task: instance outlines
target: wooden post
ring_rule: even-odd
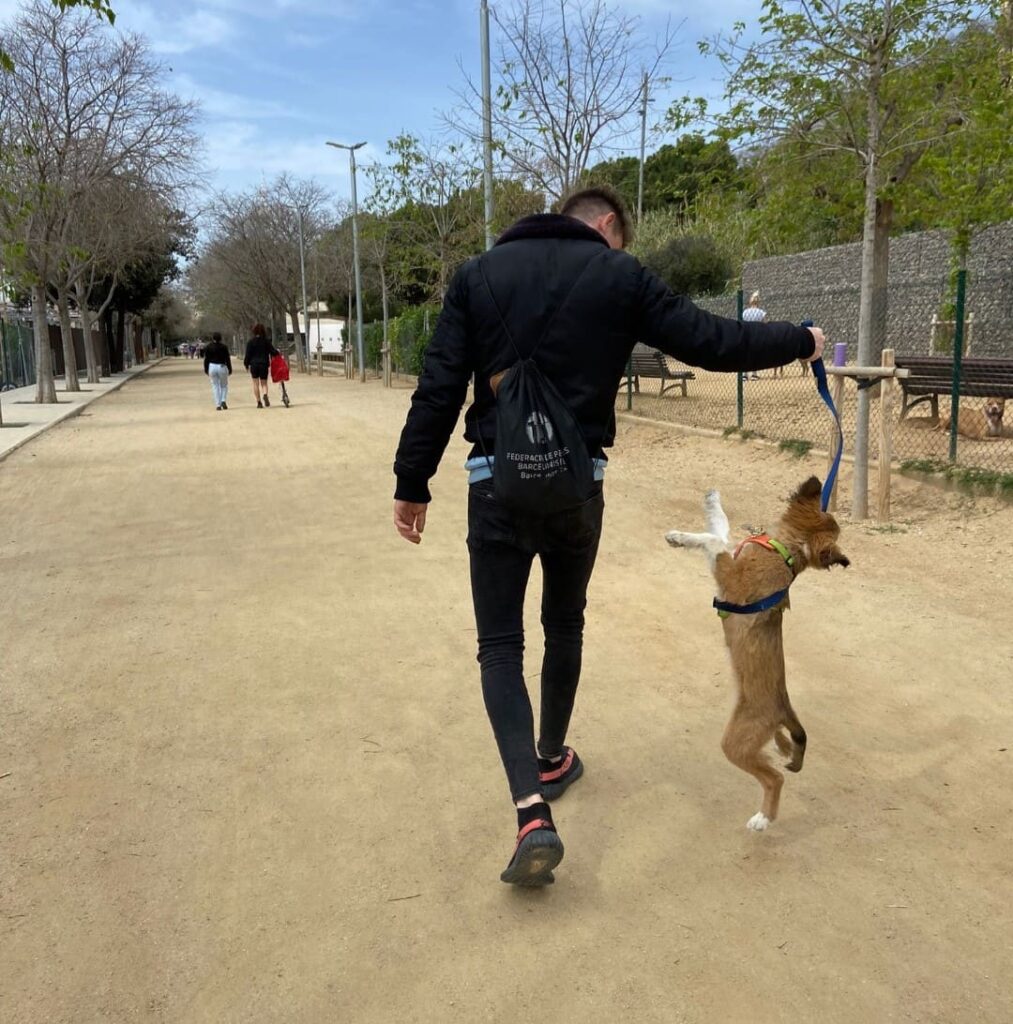
[[[893,450],[893,407],[896,384],[895,378],[885,377],[881,381],[880,412],[879,465],[877,519],[881,522],[888,522],[890,518],[890,501],[891,469]],[[882,353],[882,365],[884,369],[893,367],[895,363],[895,350],[885,348]]]
[[[842,405],[845,375],[834,375],[831,379],[830,384],[831,396],[835,406],[843,417]],[[837,451],[838,441],[837,424],[832,420],[828,449],[828,457],[827,472],[828,475]],[[835,511],[837,507],[837,501],[839,478],[835,480],[828,504],[828,511]]]

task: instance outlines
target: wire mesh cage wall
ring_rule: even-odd
[[[36,378],[34,336],[33,328],[30,322],[0,318],[0,390],[8,390],[33,384]]]
[[[739,431],[772,439],[795,451],[828,448],[832,428],[809,367],[801,363],[744,375],[711,373],[666,359],[672,373],[691,373],[684,394],[661,379],[641,377],[620,389],[616,407],[648,417],[727,432]],[[1008,380],[1008,410],[997,436],[971,436],[984,421],[988,384],[973,388],[962,382],[956,463],[1004,474],[1013,473],[1013,276],[978,276],[969,289],[965,308],[963,352],[969,366],[982,359],[1001,369],[987,375],[987,380]],[[885,326],[874,340],[874,364],[878,365],[882,348],[893,348],[898,367],[910,358],[930,356],[952,370],[954,326],[951,297],[953,284],[948,275],[891,284]],[[800,322],[810,318],[827,333],[826,362],[831,363],[835,343],[844,343],[846,363],[856,365],[859,295],[857,286],[829,286],[825,288],[763,293],[761,304],[767,319]],[[892,407],[893,460],[898,463],[941,463],[949,459],[950,375],[949,369],[933,401],[922,395],[906,394],[904,380],[898,381],[898,396]],[[841,413],[847,451],[854,452],[859,387],[849,379],[842,390]],[[879,385],[870,383],[870,459],[879,458],[880,418]],[[736,317],[738,297],[733,294],[699,299],[698,305],[720,315]],[[988,293],[985,315],[975,313],[975,297]]]

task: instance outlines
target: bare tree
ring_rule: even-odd
[[[632,136],[642,101],[645,73],[649,88],[658,78],[676,35],[670,24],[653,44],[644,40],[639,20],[602,0],[515,0],[497,6],[494,14],[499,37],[492,129],[495,146],[509,173],[521,175],[527,184],[557,199],[573,187],[594,157]],[[481,137],[481,92],[467,75],[465,87],[457,93],[463,106],[446,118],[456,130],[478,143]]]
[[[243,287],[260,289],[272,310],[285,310],[292,321],[299,369],[304,369],[303,354],[298,342],[300,331],[300,262],[298,217],[302,216],[304,244],[309,245],[322,232],[324,212],[329,196],[321,186],[311,181],[301,181],[283,174],[274,182],[247,193],[220,196],[214,210],[215,228],[213,238],[217,256],[232,272]]]
[[[174,192],[188,185],[193,173],[196,138],[193,128],[195,108],[160,88],[162,67],[150,57],[145,42],[137,36],[108,37],[93,17],[59,11],[38,0],[21,15],[3,42],[15,65],[12,73],[0,76],[0,149],[5,155],[0,203],[0,228],[8,259],[32,293],[38,355],[37,401],[56,401],[46,319],[46,286],[55,286],[65,332],[66,388],[77,390],[77,368],[69,332],[68,296],[104,244],[103,236],[115,231],[123,244],[122,227],[109,217],[93,217],[94,193],[112,179],[119,178],[137,191]],[[93,234],[84,235],[83,224],[90,224]]]
[[[390,242],[394,227],[393,215],[396,202],[396,194],[393,176],[389,169],[379,163],[366,168],[366,175],[371,186],[369,196],[365,203],[366,215],[361,226],[362,241],[367,260],[372,263],[380,277],[380,299],[383,309],[383,347],[380,353],[383,363],[383,387],[390,387],[390,361],[389,332],[390,310],[388,302],[388,283],[390,267]]]

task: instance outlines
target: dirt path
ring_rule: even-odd
[[[0,816],[0,1018],[6,1022],[509,1022],[531,1020],[715,1024],[902,1022],[1005,1024],[1013,1018],[1013,883],[1011,879],[1013,514],[1008,507],[905,487],[905,518],[892,533],[844,523],[849,572],[801,577],[785,629],[790,692],[811,739],[804,773],[787,781],[779,823],[760,836],[743,827],[758,805],[758,786],[725,762],[718,746],[732,691],[704,561],[663,545],[665,529],[698,525],[701,492],[719,484],[733,525],[768,522],[810,466],[746,444],[677,436],[664,428],[623,423],[607,486],[606,540],[592,591],[585,676],[571,737],[587,764],[586,778],[556,806],[568,853],[552,889],[518,893],[497,881],[512,840],[512,811],[480,700],[465,562],[463,443],[456,439],[439,478],[423,547],[398,542],[389,525],[392,450],[410,393],[338,381],[293,381],[294,408],[255,411],[240,377],[228,413],[215,413],[199,367],[176,360],[156,369],[0,464],[0,622],[3,630]]]

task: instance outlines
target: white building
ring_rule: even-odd
[[[310,353],[315,357],[318,340],[324,353],[339,354],[343,351],[342,333],[347,319],[329,314],[325,303],[319,302],[309,304],[308,327]],[[286,338],[290,343],[293,339],[294,333],[291,317],[286,314],[285,321]],[[307,324],[300,323],[301,333],[307,330]]]

